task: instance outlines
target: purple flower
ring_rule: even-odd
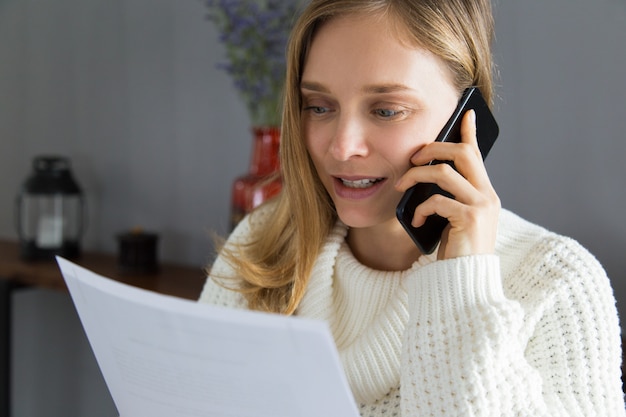
[[[299,9],[301,0],[205,0],[209,11],[208,18],[215,23],[220,33],[219,41],[225,45],[227,62],[218,63],[218,68],[224,70],[232,77],[234,85],[246,103],[253,124],[275,126],[280,125],[281,109],[280,100],[284,81],[285,65],[285,50],[288,36]]]

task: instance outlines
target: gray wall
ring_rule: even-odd
[[[213,67],[223,55],[201,0],[0,0],[0,237],[16,238],[13,223],[13,198],[28,172],[33,155],[52,152],[68,155],[89,200],[90,220],[84,246],[115,252],[115,233],[137,225],[161,233],[161,259],[202,266],[210,257],[209,231],[226,232],[231,179],[247,168],[250,141],[248,117],[227,76]],[[531,220],[578,239],[600,259],[608,271],[620,302],[626,299],[625,267],[626,231],[625,221],[626,137],[626,3],[622,0],[550,0],[531,2],[498,0],[496,56],[499,69],[497,114],[502,133],[486,165],[505,206]],[[67,294],[25,289],[14,296],[15,416],[111,416],[115,413]]]
[[[205,262],[210,248],[209,230],[226,231],[230,180],[245,170],[248,162],[250,138],[246,111],[230,87],[230,79],[214,67],[221,54],[212,25],[205,18],[203,3],[197,0],[53,0],[4,0],[0,5],[1,72],[0,154],[0,236],[14,237],[12,197],[29,171],[32,157],[44,153],[61,153],[71,157],[76,175],[86,191],[91,212],[84,246],[111,251],[115,249],[115,234],[135,225],[161,233],[163,259],[198,264]]]

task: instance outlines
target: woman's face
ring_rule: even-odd
[[[411,166],[409,158],[423,146],[433,141],[456,107],[459,95],[443,62],[425,49],[411,46],[408,42],[401,42],[385,18],[361,17],[352,16],[333,19],[322,26],[315,35],[303,71],[301,90],[303,104],[302,116],[306,145],[321,180],[334,202],[339,218],[351,228],[364,228],[393,223],[396,227],[395,208],[402,194],[394,189],[394,184]]]

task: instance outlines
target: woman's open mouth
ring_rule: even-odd
[[[383,185],[386,181],[386,178],[368,178],[350,179],[338,177],[334,177],[335,192],[336,196],[342,198],[356,200],[365,199],[375,194]]]
[[[353,181],[341,178],[338,179],[343,183],[344,186],[351,188],[368,188],[381,181],[385,179],[383,178],[369,179],[364,179]]]

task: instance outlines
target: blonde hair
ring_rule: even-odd
[[[309,48],[319,26],[338,16],[367,14],[387,18],[398,25],[398,34],[402,39],[432,52],[446,63],[450,70],[459,93],[469,86],[478,85],[488,103],[492,102],[492,62],[490,46],[493,35],[493,23],[490,0],[313,0],[301,14],[292,31],[287,50],[287,66],[281,134],[280,156],[283,188],[276,200],[271,222],[251,223],[253,229],[246,243],[224,245],[220,253],[232,267],[239,282],[234,289],[244,295],[251,309],[288,314],[293,314],[304,294],[314,264],[325,240],[337,219],[332,201],[320,181],[306,149],[301,127],[301,105],[300,82]]]

